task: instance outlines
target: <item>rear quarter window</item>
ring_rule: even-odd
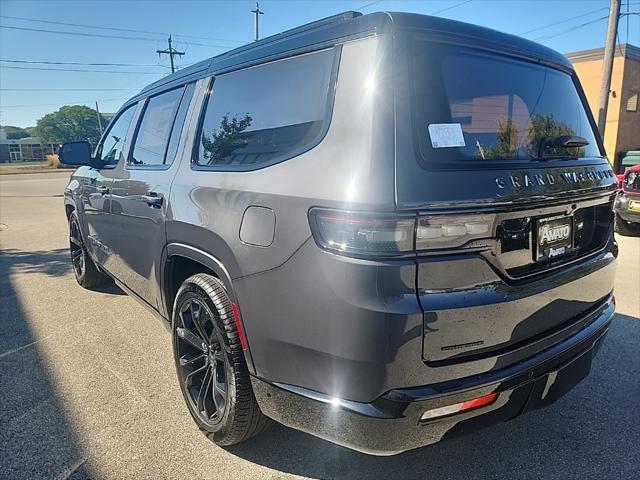
[[[429,164],[465,161],[480,162],[508,160],[529,160],[554,157],[580,158],[601,156],[592,127],[571,75],[557,69],[528,61],[468,48],[441,44],[415,39],[412,45],[411,56],[411,87],[414,133],[421,160]],[[550,139],[561,136],[576,136],[584,138],[589,145],[569,148],[548,148]],[[438,131],[429,125],[443,126]]]
[[[334,67],[335,50],[331,49],[290,58],[225,74],[215,77],[207,103],[199,135],[198,146],[193,162],[195,166],[224,170],[247,170],[259,168],[279,162],[301,153],[315,145],[322,137],[329,118],[331,97],[330,93]]]

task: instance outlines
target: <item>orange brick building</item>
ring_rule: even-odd
[[[640,48],[629,44],[624,44],[616,47],[614,61],[610,95],[606,122],[604,142],[606,151],[609,158],[616,166],[624,152],[632,150],[640,150]],[[566,54],[574,66],[588,100],[589,104],[596,121],[598,117],[604,48],[595,49],[573,52]]]

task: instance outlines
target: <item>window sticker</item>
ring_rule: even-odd
[[[465,142],[462,130],[461,124],[457,123],[444,123],[442,124],[429,124],[428,129],[433,149],[434,148],[459,147],[465,147]]]

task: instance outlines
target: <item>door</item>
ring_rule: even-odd
[[[174,161],[176,157],[185,118],[194,89],[193,83],[151,97],[147,100],[124,168],[115,180],[112,189],[113,198],[112,215],[120,233],[114,237],[117,262],[116,275],[129,288],[153,307],[158,307],[160,273],[158,269],[163,249],[166,243],[165,222],[170,185],[175,174]]]
[[[118,162],[123,164],[127,154],[128,144],[127,139],[136,110],[135,105],[131,105],[121,112],[117,118],[110,126],[97,148],[95,157],[102,160],[105,165],[103,169],[90,169],[84,180],[81,203],[84,211],[82,228],[86,246],[94,259],[110,273],[113,269],[114,254],[113,247],[113,229],[110,223],[111,197],[111,189]]]

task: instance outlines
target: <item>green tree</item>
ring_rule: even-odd
[[[547,152],[540,152],[541,146],[542,142],[549,137],[568,136],[572,136],[576,135],[575,131],[570,126],[563,122],[556,121],[552,113],[546,114],[542,114],[538,113],[531,116],[529,123],[527,153],[530,158],[537,158],[540,153],[544,156]],[[584,148],[560,148],[552,154],[562,156],[579,157],[584,156]]]
[[[63,106],[57,111],[46,115],[37,121],[35,131],[37,135],[43,143],[53,143],[80,140],[87,140],[93,145],[97,144],[99,140],[100,134],[97,112],[89,107],[76,105],[77,106]],[[107,125],[107,120],[102,117],[102,124]]]
[[[246,114],[240,119],[237,114],[230,119],[230,114],[228,113],[221,118],[219,128],[213,131],[210,136],[203,134],[202,143],[204,151],[204,158],[211,164],[229,163],[233,153],[237,150],[246,146],[247,142],[247,134],[243,133],[252,123],[252,117]]]
[[[483,145],[478,142],[476,156],[480,158],[493,159],[518,158],[526,152],[526,158],[536,158],[540,155],[556,155],[574,157],[583,157],[585,151],[583,147],[563,148],[542,151],[542,143],[547,139],[562,136],[574,136],[575,132],[570,126],[563,122],[556,121],[551,113],[547,114],[533,114],[529,120],[526,139],[523,145],[517,124],[510,118],[500,118],[497,123],[495,144],[490,146]]]
[[[495,159],[500,159],[513,157],[517,157],[517,151],[519,147],[519,134],[518,127],[511,118],[501,118],[498,122],[496,133],[496,144],[489,147],[485,147],[480,151],[484,153],[484,158]]]
[[[6,138],[12,140],[24,138],[31,136],[26,130],[20,127],[12,126],[2,126],[3,129],[6,135]]]

